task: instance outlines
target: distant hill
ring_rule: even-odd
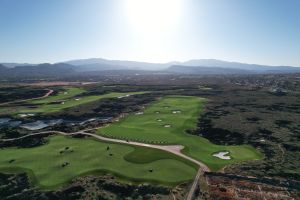
[[[8,68],[1,64],[0,65],[0,70],[7,70]]]
[[[227,68],[217,67],[211,67],[193,66],[187,66],[175,65],[170,67],[166,69],[166,71],[179,74],[193,74],[202,75],[200,74],[207,75],[215,75],[219,74],[223,75],[230,74],[252,74],[256,72],[248,70],[240,69]]]
[[[191,60],[184,62],[183,62],[179,65],[190,66],[196,66],[215,67],[230,68],[237,69],[250,70],[258,72],[273,71],[291,71],[296,70],[294,71],[299,71],[300,68],[289,66],[270,66],[266,65],[250,64],[235,62],[231,62],[213,59],[197,59],[195,60]]]
[[[212,59],[204,59],[192,60],[184,62],[153,63],[129,61],[110,60],[99,58],[92,58],[90,59],[73,60],[61,63],[51,64],[47,63],[34,65],[18,63],[0,63],[0,77],[5,78],[11,78],[24,77],[29,78],[58,77],[62,77],[76,75],[82,76],[89,75],[111,75],[115,74],[119,75],[132,74],[204,74],[202,75],[211,74],[255,74],[278,73],[300,73],[300,67],[282,66],[271,66],[224,61]]]
[[[2,65],[8,68],[12,68],[18,66],[33,66],[38,64],[21,63],[1,63]]]
[[[166,68],[172,65],[178,63],[169,62],[171,63],[152,63],[144,62],[130,61],[114,60],[110,60],[99,58],[92,58],[90,59],[86,59],[74,60],[63,62],[65,63],[77,66],[90,68],[91,65],[94,65],[94,69],[100,70],[101,71],[109,66],[116,69],[122,69],[141,70],[151,70],[149,71],[156,70],[161,70]]]
[[[41,64],[33,66],[18,66],[13,68],[9,68],[5,67],[2,65],[0,65],[1,72],[0,76],[11,77],[39,77],[58,76],[67,75],[75,73],[74,66],[68,64],[62,63],[56,64],[52,64],[44,63],[46,64]]]
[[[62,63],[54,64],[44,63],[46,64],[41,64],[34,66],[18,66],[12,69],[14,71],[22,73],[28,73],[40,75],[39,74],[55,75],[59,73],[75,73],[74,66],[68,64]]]
[[[78,71],[84,72],[93,71],[98,71],[115,70],[127,70],[131,69],[125,66],[123,66],[108,64],[103,64],[95,63],[93,64],[86,64],[78,65],[74,66],[77,72]]]
[[[165,63],[152,63],[142,62],[128,61],[114,60],[110,60],[99,58],[93,58],[89,59],[72,60],[63,63],[72,64],[70,65],[80,66],[83,71],[85,67],[89,71],[93,70],[100,71],[106,70],[110,68],[109,70],[113,70],[117,69],[118,70],[122,69],[124,70],[128,69],[141,70],[165,70],[169,71],[168,68],[175,65],[180,66],[210,67],[217,68],[233,69],[247,70],[250,72],[264,73],[271,72],[269,73],[299,72],[299,68],[294,67],[290,66],[271,66],[254,64],[250,64],[235,62],[231,62],[213,59],[199,59],[191,60],[184,62],[179,62],[177,61]],[[222,71],[221,69],[218,71]]]

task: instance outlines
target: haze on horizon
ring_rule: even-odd
[[[98,57],[109,59],[128,60],[154,62],[182,61],[201,58],[212,58],[233,61],[271,65],[285,65],[300,66],[300,0],[253,0],[249,1],[239,0],[228,0],[224,1],[218,0],[46,0],[42,1],[36,0],[0,0],[0,62],[24,62],[33,63],[56,62],[74,59]]]

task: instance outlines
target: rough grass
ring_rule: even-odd
[[[161,151],[152,149],[118,144],[108,143],[97,141],[93,139],[79,139],[69,138],[62,136],[53,136],[49,138],[49,143],[38,147],[20,149],[12,148],[0,149],[0,171],[5,172],[17,172],[24,171],[28,172],[33,182],[42,188],[47,189],[60,186],[67,183],[76,176],[91,173],[108,172],[133,181],[154,182],[164,184],[175,184],[193,179],[197,169],[192,164],[177,157]],[[67,161],[69,165],[61,167]],[[152,156],[147,159],[143,156]],[[109,145],[109,150],[106,149]],[[153,172],[148,171],[153,169]]]
[[[98,133],[108,136],[139,141],[149,143],[154,143],[181,144],[187,147],[182,151],[186,154],[206,164],[212,170],[218,170],[227,165],[230,164],[247,160],[259,159],[263,157],[257,150],[250,146],[245,145],[237,146],[225,146],[213,144],[206,139],[198,136],[190,135],[185,132],[188,129],[192,129],[196,127],[197,120],[203,108],[203,104],[205,100],[197,97],[185,96],[167,96],[145,108],[143,115],[138,115],[132,114],[118,122],[104,128],[99,129]],[[232,158],[231,160],[223,160],[212,156],[212,154],[221,151],[229,151]],[[172,125],[169,128],[163,127],[167,124]],[[179,113],[173,114],[173,111],[182,111]],[[157,120],[161,118],[161,122]]]

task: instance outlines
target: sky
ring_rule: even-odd
[[[52,63],[74,59],[91,58],[99,58],[155,62],[182,61],[193,59],[219,59],[223,60],[272,65],[285,65],[300,66],[300,0],[0,0],[0,62]]]

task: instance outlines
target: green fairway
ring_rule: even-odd
[[[41,99],[34,100],[28,101],[28,103],[37,104],[41,104],[48,103],[56,101],[65,100],[63,99],[68,99],[77,95],[81,94],[86,91],[85,90],[81,88],[73,87],[68,87],[63,90],[65,91],[61,91],[59,92],[55,95],[51,95],[45,98]]]
[[[138,92],[118,93],[114,92],[101,95],[79,96],[75,96],[81,94],[86,91],[80,88],[69,88],[65,91],[61,92],[56,95],[45,98],[44,99],[36,100],[29,101],[28,103],[32,104],[36,107],[21,107],[17,108],[17,113],[50,113],[60,111],[60,110],[68,108],[77,106],[88,103],[106,98],[115,98],[121,96],[138,94],[142,94],[145,92]]]
[[[51,136],[48,144],[33,148],[27,148],[21,149],[9,148],[0,150],[0,171],[5,172],[15,172],[24,171],[28,172],[36,184],[43,188],[52,188],[67,183],[76,176],[91,173],[109,172],[115,174],[133,181],[154,182],[166,184],[178,184],[176,183],[192,180],[195,174],[197,169],[193,164],[178,157],[162,151],[148,148],[136,147],[125,145],[100,142],[92,139],[79,139],[69,138],[62,136]],[[63,163],[70,163],[63,167]],[[109,145],[109,150],[106,149]]]
[[[260,159],[262,156],[257,150],[252,147],[247,145],[235,146],[225,146],[212,144],[207,139],[197,136],[186,134],[185,130],[195,128],[199,116],[203,108],[203,104],[205,100],[197,97],[183,96],[168,96],[170,97],[165,97],[147,107],[143,112],[143,114],[134,113],[118,122],[106,127],[99,129],[98,133],[106,136],[132,140],[149,143],[183,144],[185,148],[183,152],[192,157],[203,162],[212,170],[218,170],[226,165],[237,162],[248,160]],[[231,160],[224,160],[212,156],[213,153],[219,152],[220,151],[230,151]]]
[[[115,98],[120,96],[127,95],[142,94],[142,92],[131,92],[127,93],[110,93],[101,95],[85,96],[79,98],[67,99],[66,100],[63,105],[62,103],[59,104],[48,104],[38,105],[38,107],[36,108],[29,108],[20,109],[19,112],[22,113],[48,113],[60,111],[60,110],[88,103],[102,99],[107,98]]]

